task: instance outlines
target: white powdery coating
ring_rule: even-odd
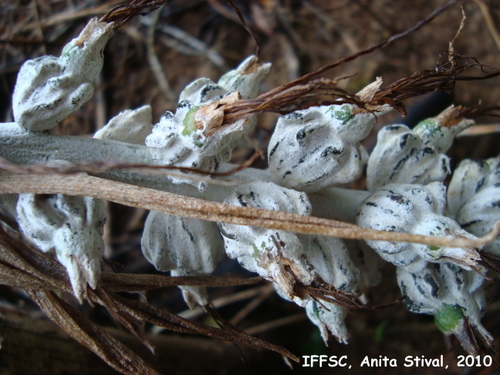
[[[103,49],[113,33],[111,24],[98,22],[96,18],[91,20],[78,37],[65,46],[61,57],[45,56],[25,62],[19,72],[13,96],[13,112],[16,123],[23,128],[35,131],[41,131],[50,129],[89,100],[93,92],[93,81],[102,68],[103,60]]]
[[[335,288],[339,291],[353,296],[358,294],[360,274],[350,257],[347,248],[342,240],[335,238],[320,236],[310,236],[298,235],[304,245],[304,253],[300,257],[304,257],[309,265],[309,272],[315,279],[319,278]],[[304,297],[306,312],[309,318],[320,330],[324,342],[327,343],[330,332],[340,343],[347,343],[348,333],[347,328],[344,321],[348,313],[348,309],[344,307],[325,301],[317,302],[308,296]]]
[[[472,120],[462,119],[458,121],[460,108],[449,107],[438,116],[421,121],[413,130],[404,125],[391,125],[383,127],[377,135],[377,143],[368,160],[367,175],[367,186],[369,191],[375,191],[390,183],[408,183],[425,185],[430,183],[443,181],[450,172],[449,158],[444,154],[452,145],[455,135],[474,124]]]
[[[87,283],[93,288],[97,287],[98,280],[101,269],[100,263],[104,250],[104,244],[101,237],[104,223],[106,218],[106,208],[102,201],[94,198],[84,197],[74,197],[62,195],[44,195],[20,194],[17,204],[17,220],[22,231],[28,237],[44,252],[54,251],[58,259],[66,268],[76,297],[82,302]]]
[[[426,119],[417,124],[413,131],[423,140],[425,146],[429,146],[436,150],[437,152],[442,153],[446,152],[452,146],[455,136],[461,132],[474,124],[474,121],[463,117],[460,113],[460,107],[450,106],[435,117]]]
[[[233,149],[248,133],[254,129],[256,123],[254,118],[250,118],[239,120],[231,124],[223,125],[224,111],[218,107],[226,103],[230,103],[256,94],[256,89],[269,70],[270,64],[263,64],[254,57],[250,57],[246,60],[236,69],[223,76],[218,84],[206,78],[198,79],[187,86],[180,95],[179,103],[175,113],[167,112],[162,116],[159,123],[154,126],[152,133],[146,139],[146,145],[152,148],[151,152],[155,160],[160,164],[165,164],[216,172],[220,164],[229,160]],[[178,183],[191,183],[188,179],[173,178],[172,181]],[[168,157],[163,153],[157,153],[154,149],[169,149]]]
[[[303,256],[310,265],[310,272],[313,277],[317,276],[330,285],[341,291],[354,294],[358,294],[358,283],[360,276],[359,271],[350,257],[349,251],[344,243],[341,239],[323,236],[307,235],[300,235],[299,233],[298,237],[303,245],[304,251]]]
[[[280,230],[273,230],[262,228],[220,223],[221,232],[223,236],[226,253],[232,258],[237,259],[243,267],[262,276],[267,279],[277,283],[289,300],[293,300],[295,295],[293,289],[296,282],[292,276],[283,271],[283,266],[289,266],[301,281],[308,284],[312,281],[312,277],[308,271],[306,260],[301,256],[304,252],[302,244],[295,234]],[[225,199],[224,203],[240,206],[266,209],[270,210],[290,212],[305,215],[310,213],[310,205],[305,194],[289,189],[283,188],[271,182],[255,182],[239,186]]]
[[[259,91],[259,86],[261,82],[268,74],[271,67],[271,63],[261,63],[256,56],[249,56],[234,70],[225,74],[219,79],[218,84],[226,90],[230,92],[239,92],[242,99],[250,99],[256,97]]]
[[[443,215],[446,202],[446,190],[444,185],[440,183],[432,183],[426,186],[407,184],[390,184],[371,195],[360,205],[357,216],[357,225],[373,229],[433,236],[448,236],[452,235],[470,238],[476,238],[461,228],[454,220]],[[425,267],[427,262],[452,262],[466,269],[478,267],[479,254],[473,249],[460,248],[438,247],[413,243],[381,241],[366,241],[368,245],[378,252],[381,257],[399,267],[405,267],[411,272],[416,272]]]
[[[367,159],[366,151],[359,142],[367,136],[377,118],[371,113],[354,113],[355,107],[351,105],[333,106],[326,106],[312,107],[306,110],[297,111],[280,117],[268,147],[269,169],[275,182],[283,186],[309,192],[316,191],[332,186],[350,183],[360,176]]]
[[[500,222],[500,157],[488,159],[484,162],[479,162],[468,160],[463,160],[455,171],[452,178],[448,192],[448,203],[450,213],[455,216],[456,221],[467,231],[477,236],[481,236],[490,232],[496,222]],[[482,250],[495,255],[500,255],[500,236],[497,239],[484,246]]]
[[[319,329],[325,344],[327,343],[329,336],[329,332],[336,337],[340,343],[347,344],[349,334],[348,333],[347,328],[344,322],[348,313],[347,309],[326,301],[322,301],[319,303],[311,299],[305,307],[307,315],[311,322],[315,324]]]
[[[491,171],[488,164],[483,162],[466,159],[461,162],[454,171],[449,186],[447,196],[448,200],[447,204],[448,214],[454,218],[462,206],[475,194],[480,190],[486,179],[486,178]]]
[[[358,287],[362,295],[359,299],[363,300],[367,297],[363,295],[372,287],[378,285],[382,279],[382,274],[380,269],[386,262],[362,240],[347,240],[345,242],[351,258],[359,272],[359,276]]]
[[[327,302],[315,303],[307,292],[296,292],[301,288],[306,288],[317,283],[330,285],[341,293],[355,295],[358,290],[359,272],[350,258],[348,251],[342,240],[331,237],[299,235],[284,231],[220,223],[226,252],[229,256],[238,260],[243,267],[273,282],[277,293],[282,297],[306,308],[307,313],[313,323],[317,324],[326,342],[329,331],[341,342],[347,342],[347,330],[343,322],[348,309]],[[225,199],[225,203],[246,207],[260,208],[306,214],[310,214],[310,207],[305,194],[278,186],[270,182],[256,182],[241,186]]]
[[[489,333],[482,325],[480,320],[486,304],[483,286],[484,278],[476,272],[462,269],[455,265],[448,263],[437,265],[429,263],[426,267],[414,273],[402,268],[397,268],[397,278],[402,294],[406,296],[404,303],[407,309],[412,312],[421,314],[436,315],[446,306],[459,307],[470,325],[477,331],[484,342],[491,344],[493,339]],[[451,332],[459,339],[464,349],[473,347],[470,335],[462,332],[467,325],[460,323]]]
[[[177,270],[188,273],[211,273],[223,256],[222,245],[222,240],[214,223],[197,219],[185,218],[181,216],[167,214],[151,210],[146,221],[144,233],[141,243],[144,256],[159,270],[164,271]]]
[[[141,241],[142,251],[147,260],[160,271],[171,271],[172,276],[193,276],[213,273],[220,260],[224,258],[223,243],[215,223],[152,211],[148,215]],[[193,307],[197,304],[204,306],[208,303],[208,295],[204,287],[187,287],[182,287],[185,299],[189,306]]]
[[[440,153],[430,146],[425,145],[424,140],[416,133],[404,125],[390,125],[382,128],[378,133],[376,146],[370,155],[367,168],[367,188],[371,191],[375,191],[391,183],[405,183],[420,184],[424,185],[436,181],[443,181],[450,172],[449,159],[446,155]]]
[[[94,134],[94,138],[99,139],[105,139],[118,141],[140,145],[144,145],[146,137],[151,134],[152,128],[152,108],[148,105],[146,105],[134,110],[126,110],[121,112],[110,120],[105,126]]]

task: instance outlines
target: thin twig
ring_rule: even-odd
[[[74,308],[58,297],[55,293],[47,291],[31,290],[26,290],[29,297],[36,302],[46,315],[63,329],[73,338],[83,345],[91,350],[105,361],[109,365],[122,374],[127,375],[143,374],[158,375],[160,374],[150,366],[140,357],[120,342],[107,333],[100,327],[83,316]]]
[[[275,292],[275,289],[272,284],[268,284],[266,288],[261,290],[249,303],[230,319],[229,323],[235,326],[239,324],[243,320],[253,311],[259,306]]]
[[[307,234],[315,234],[347,239],[357,239],[419,243],[434,246],[443,246],[465,248],[478,248],[494,240],[500,232],[500,222],[496,224],[490,233],[476,239],[428,236],[405,233],[380,231],[361,227],[348,223],[285,212],[235,206],[176,194],[85,175],[47,175],[43,176],[31,175],[11,175],[0,177],[0,194],[17,194],[21,193],[42,194],[63,194],[73,196],[88,196],[111,201],[128,206],[163,212],[176,215],[210,221],[275,229]]]
[[[273,112],[283,114],[289,113],[296,110],[305,109],[312,106],[351,103],[363,108],[365,104],[354,95],[346,92],[338,87],[338,80],[317,79],[320,75],[341,65],[355,60],[387,46],[419,30],[448,9],[465,0],[449,0],[446,4],[432,12],[429,16],[417,23],[412,27],[388,38],[377,44],[324,66],[313,72],[309,73],[260,95],[254,99],[224,104],[224,124],[228,124],[243,118],[264,112]],[[442,86],[448,87],[454,83],[454,76],[448,77],[439,76],[440,80],[434,84],[431,91],[425,89],[424,85],[419,86],[420,91],[406,91],[404,98],[387,97],[382,100],[382,96],[378,95],[379,102],[391,104],[404,113],[404,107],[399,103],[402,99],[434,91]],[[327,95],[329,100],[324,100],[321,95]],[[308,98],[312,100],[304,101]]]
[[[161,13],[162,12],[158,11],[153,14],[151,18],[151,22],[148,28],[146,39],[147,57],[149,63],[152,71],[155,76],[157,82],[161,92],[166,99],[171,101],[175,100],[175,95],[169,83],[165,73],[162,67],[161,63],[155,50],[155,33],[156,27]]]
[[[274,291],[274,286],[270,283],[261,286],[241,291],[217,298],[212,301],[213,308],[219,308],[254,297],[257,295],[267,294],[270,291]],[[200,316],[207,312],[201,307],[197,307],[197,308],[184,311],[178,314],[187,319],[192,319]]]
[[[478,5],[485,20],[488,30],[494,41],[499,50],[500,48],[500,35],[496,27],[488,7],[485,3],[484,0],[475,0],[476,4]]]
[[[195,286],[218,287],[225,287],[247,285],[255,284],[263,280],[259,277],[243,278],[239,277],[217,276],[190,276],[176,277],[161,275],[137,274],[126,274],[103,272],[100,277],[100,285],[104,286],[109,290],[119,292],[130,291],[142,291],[174,286]]]
[[[24,272],[23,278],[27,279],[25,285],[27,293],[38,303],[49,317],[55,321],[73,337],[99,355],[109,364],[115,368],[124,367],[121,371],[125,374],[150,373],[138,371],[134,372],[133,368],[142,366],[141,360],[137,360],[133,366],[129,363],[130,354],[118,342],[115,346],[101,329],[97,326],[88,321],[77,311],[71,308],[58,298],[54,292],[71,292],[72,288],[63,266],[49,255],[28,247],[18,240],[10,236],[0,228],[0,273],[6,268],[16,271],[18,276]],[[141,338],[141,333],[135,329],[146,321],[179,333],[199,334],[232,342],[236,344],[273,351],[298,362],[298,358],[285,349],[235,330],[224,330],[193,322],[144,302],[130,300],[113,293],[100,286],[93,290],[87,287],[86,298],[90,303],[97,303],[103,306],[126,328]],[[1,277],[2,284],[10,281],[9,277]],[[108,352],[104,349],[110,344],[114,345]],[[123,350],[124,356],[114,354]],[[7,271],[6,276],[12,275]]]
[[[295,323],[307,319],[307,315],[302,312],[292,315],[288,316],[271,321],[255,326],[245,330],[246,333],[250,335],[256,335],[260,333],[266,332],[272,329],[278,328],[287,325]]]
[[[131,19],[139,15],[146,15],[151,12],[156,10],[169,0],[133,0],[127,4],[118,5],[105,14],[99,21],[102,22],[113,23],[113,28],[116,30]]]

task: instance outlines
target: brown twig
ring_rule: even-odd
[[[427,17],[408,29],[390,37],[377,44],[324,66],[313,72],[304,75],[290,82],[277,87],[249,101],[240,101],[224,105],[225,116],[224,125],[262,112],[273,112],[282,114],[316,105],[342,104],[346,102],[360,105],[355,95],[346,92],[337,87],[337,80],[323,80],[315,79],[320,75],[341,65],[355,60],[387,46],[417,31],[451,7],[464,0],[449,0],[446,4],[438,8]],[[303,104],[302,98],[306,96],[312,99],[325,94],[330,98],[326,101],[319,99],[312,100],[307,104]]]
[[[31,299],[36,302],[45,314],[69,334],[73,338],[81,344],[89,349],[104,360],[109,365],[117,371],[125,375],[133,375],[137,374],[152,375],[159,375],[160,373],[155,370],[140,357],[119,341],[111,336],[100,327],[83,316],[74,308],[60,298],[54,293],[49,291],[28,289],[25,291]]]
[[[74,196],[87,196],[111,201],[132,207],[136,207],[204,220],[241,225],[247,225],[288,231],[306,234],[316,234],[348,239],[358,239],[420,243],[435,246],[474,248],[480,247],[494,240],[500,231],[500,223],[493,228],[492,232],[477,239],[417,235],[406,233],[380,231],[361,227],[345,222],[295,214],[286,212],[235,206],[181,195],[85,175],[45,175],[41,176],[33,175],[10,175],[0,177],[0,194],[17,194],[21,193],[42,194],[62,194]]]
[[[225,172],[211,172],[193,168],[168,165],[156,165],[137,163],[130,163],[110,160],[104,161],[100,161],[84,162],[84,161],[67,164],[54,165],[54,163],[42,163],[34,165],[17,165],[0,156],[0,170],[16,174],[35,174],[39,175],[54,174],[70,174],[84,173],[99,174],[113,170],[120,169],[132,169],[141,170],[143,174],[145,170],[158,171],[174,171],[195,173],[201,175],[213,177],[219,177],[228,176],[249,167],[256,159],[262,156],[261,152],[255,152],[246,162],[240,165],[236,166],[230,170]]]
[[[10,285],[10,281],[14,281],[13,286],[23,286],[30,297],[36,301],[47,315],[78,341],[96,353],[111,366],[124,374],[156,374],[140,358],[136,359],[135,355],[74,309],[54,294],[64,292],[71,293],[72,288],[64,268],[61,264],[48,255],[26,246],[20,241],[13,238],[0,228],[0,283]],[[297,362],[297,357],[285,349],[237,331],[229,331],[207,326],[181,318],[177,315],[143,302],[133,301],[110,292],[104,286],[99,286],[94,290],[88,288],[86,297],[89,302],[101,304],[126,328],[143,339],[135,328],[145,321],[176,332],[203,335],[258,349],[264,349],[276,352]],[[132,360],[135,364],[131,365]]]
[[[334,68],[385,47],[407,36],[423,27],[450,7],[461,2],[463,0],[447,1],[447,3],[434,11],[431,15],[405,31],[392,36],[373,46],[320,68],[295,80],[275,88],[261,95],[254,99],[238,101],[224,105],[224,124],[229,124],[241,119],[263,112],[271,112],[284,114],[314,106],[350,103],[362,108],[387,104],[392,106],[404,115],[406,114],[403,100],[437,91],[452,91],[456,81],[485,80],[500,75],[498,70],[478,76],[463,76],[464,72],[476,67],[484,71],[486,67],[473,58],[466,58],[455,54],[453,46],[460,33],[464,23],[464,18],[450,45],[447,61],[435,69],[416,72],[411,76],[397,81],[377,92],[372,100],[364,101],[355,95],[342,89],[338,85],[339,79],[320,79],[316,77]]]
[[[495,23],[492,17],[489,9],[484,0],[475,0],[476,4],[478,5],[485,20],[488,30],[494,41],[499,50],[500,48],[500,35],[495,25]]]
[[[250,28],[246,22],[244,17],[240,10],[234,3],[232,0],[226,0],[227,2],[230,6],[235,12],[237,14],[238,18],[242,25],[252,38],[254,41],[256,45],[256,49],[255,54],[258,58],[260,55],[260,46],[255,34],[251,28]]]
[[[161,5],[165,4],[169,0],[133,0],[127,4],[121,5],[116,6],[99,19],[100,22],[105,22],[109,23],[113,22],[113,28],[116,30],[131,19],[139,15],[146,15],[153,11],[157,10]]]

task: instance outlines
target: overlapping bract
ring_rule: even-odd
[[[256,57],[252,56],[247,59],[236,69],[223,76],[217,84],[206,78],[198,79],[186,87],[181,94],[176,112],[165,112],[159,123],[154,126],[152,134],[146,138],[146,145],[150,147],[154,158],[160,164],[197,169],[209,172],[216,172],[222,162],[226,162],[230,159],[233,148],[255,127],[255,118],[246,118],[227,125],[222,125],[224,113],[220,106],[225,103],[229,103],[256,95],[256,89],[261,80],[266,76],[271,64],[259,62]],[[154,149],[167,149],[172,151],[166,157],[164,153],[156,153]],[[185,182],[190,183],[190,179],[172,178],[175,183]],[[198,188],[203,189],[205,184],[201,183]]]
[[[106,208],[102,201],[94,198],[84,197],[74,197],[62,195],[48,195],[20,194],[17,203],[17,220],[22,231],[27,236],[44,252],[54,251],[57,258],[66,268],[75,294],[82,302],[88,283],[93,289],[97,287],[101,267],[100,263],[104,252],[104,244],[101,236],[106,217]]]
[[[452,219],[443,214],[446,202],[445,187],[442,183],[433,183],[426,186],[411,184],[390,184],[372,194],[360,206],[357,219],[359,225],[373,229],[436,236],[444,236],[448,235],[474,238],[474,236],[464,230]],[[380,241],[367,241],[369,246],[376,250],[383,259],[413,272],[417,272],[423,269],[427,262],[451,262],[469,270],[477,268],[480,257],[478,252],[473,249],[438,247],[413,243]]]
[[[412,130],[403,125],[386,126],[379,133],[376,147],[371,154],[368,162],[367,185],[372,194],[361,203],[357,217],[357,224],[375,229],[438,236],[447,236],[471,238],[486,234],[500,218],[499,210],[495,206],[498,181],[498,161],[493,159],[485,163],[464,161],[455,172],[448,193],[443,182],[450,172],[449,158],[444,154],[451,146],[455,135],[472,125],[474,121],[464,119],[460,114],[461,107],[450,107],[438,116],[421,122]],[[411,312],[434,315],[437,326],[447,335],[454,334],[469,353],[478,353],[477,339],[487,347],[491,347],[492,337],[479,322],[485,307],[483,284],[486,271],[481,265],[481,254],[478,249],[438,247],[418,244],[366,241],[383,259],[397,265],[398,280],[402,293],[406,295],[405,304]],[[498,251],[498,238],[483,250]]]
[[[191,219],[159,212],[151,211],[147,218],[141,243],[144,256],[160,271],[171,271],[171,276],[194,276],[213,273],[218,263],[224,256],[223,242],[214,223],[195,219]],[[206,288],[194,286],[182,286],[185,301],[193,308],[197,305],[206,306],[209,302]]]
[[[368,135],[376,120],[376,114],[365,110],[361,110],[352,104],[313,107],[290,113],[279,118],[268,148],[269,169],[275,182],[282,186],[308,192],[318,191],[333,186],[349,184],[360,176],[367,161],[368,154],[360,142]]]
[[[340,239],[309,235],[299,235],[284,231],[228,224],[220,224],[226,251],[229,256],[238,260],[242,266],[273,282],[279,295],[304,307],[312,322],[318,326],[326,343],[330,331],[340,342],[347,342],[348,335],[344,320],[348,310],[342,306],[343,301],[335,299],[335,294],[355,297],[358,287],[359,272],[350,258],[346,247]],[[291,212],[303,215],[310,214],[310,205],[304,193],[278,186],[271,182],[257,182],[244,185],[237,188],[226,198],[225,203],[246,207]],[[312,290],[317,288],[330,289],[333,293],[325,300],[318,301]]]
[[[74,39],[65,46],[61,57],[44,56],[25,62],[19,72],[13,96],[13,112],[16,123],[20,126],[29,130],[40,131],[51,129],[58,123],[89,100],[93,93],[94,80],[101,70],[103,63],[103,51],[106,44],[113,34],[112,25],[100,22],[95,18],[89,22],[78,38]]]
[[[450,165],[449,158],[444,154],[450,147],[456,134],[473,124],[472,120],[461,119],[457,113],[461,109],[458,107],[450,107],[439,116],[422,121],[413,130],[404,125],[392,125],[383,127],[378,133],[377,143],[368,160],[367,173],[367,190],[374,191],[381,188],[390,183],[410,183],[426,185],[431,182],[443,181],[450,172]]]
[[[449,212],[464,229],[477,236],[481,236],[489,232],[495,223],[500,222],[500,157],[488,159],[484,162],[478,162],[467,159],[461,162],[455,171],[448,190],[448,202]],[[483,251],[497,256],[500,255],[500,237],[483,247]]]

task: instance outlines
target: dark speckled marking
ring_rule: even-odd
[[[195,237],[194,236],[191,232],[186,226],[186,224],[184,220],[181,220],[182,224],[182,226],[183,230],[187,233],[190,239],[191,243],[196,243]]]
[[[297,112],[293,112],[284,116],[287,118],[291,118],[299,120],[302,120],[304,117],[305,116],[301,113]]]
[[[299,130],[296,134],[296,139],[300,142],[298,143],[302,143],[300,141],[304,139],[306,137],[306,133],[305,129],[303,129]]]
[[[426,147],[422,149],[422,155],[431,155],[435,154],[435,152],[433,148],[429,147]]]
[[[411,134],[409,133],[402,136],[399,145],[399,146],[402,150],[405,147],[407,142],[409,138],[413,138]]]
[[[426,295],[425,290],[418,284],[415,285],[417,290],[418,290],[418,292],[424,296]]]
[[[201,98],[205,98],[207,94],[211,91],[216,90],[218,90],[220,87],[212,85],[207,85],[202,89],[200,93],[201,97]]]
[[[455,281],[456,285],[460,286],[464,284],[465,281],[463,277],[463,274],[459,272],[456,272],[455,275]]]
[[[229,239],[235,240],[238,238],[234,235],[230,234],[225,231],[220,223],[217,223],[219,231],[220,231],[221,235]]]
[[[397,193],[391,192],[390,193],[388,196],[389,199],[395,202],[400,205],[409,205],[409,201],[403,196]]]
[[[484,176],[483,178],[479,180],[476,186],[475,190],[476,194],[481,188],[484,184],[485,180]]]
[[[466,228],[482,222],[482,220],[474,220],[470,221],[466,223],[461,224],[462,228]]]
[[[323,158],[327,157],[331,155],[338,155],[342,154],[343,150],[340,150],[331,146],[326,148],[321,152],[320,156]]]
[[[192,106],[192,105],[188,100],[184,100],[180,102],[179,103],[177,107],[178,108],[182,108],[186,107],[191,108]]]
[[[387,131],[393,131],[397,130],[401,128],[401,126],[397,125],[393,125],[391,126],[386,126],[385,129]]]
[[[166,120],[170,120],[174,118],[174,114],[171,111],[168,111],[164,112],[161,116],[161,118]]]
[[[255,201],[255,193],[252,191],[250,191],[249,195],[252,201]]]
[[[448,173],[449,173],[449,170],[447,160],[448,159],[444,158],[442,160],[441,168],[443,172]]]
[[[428,274],[424,276],[425,283],[426,282],[431,288],[431,295],[436,298],[438,297],[439,287],[432,276]]]
[[[397,163],[394,167],[391,173],[390,178],[392,180],[394,176],[404,163],[406,163],[410,157],[412,157],[416,151],[416,148],[414,148],[410,150],[409,154],[408,154],[397,162]]]
[[[323,173],[317,177],[313,179],[308,181],[305,183],[306,185],[322,179],[329,174],[326,172]]]
[[[237,195],[237,199],[241,206],[246,207],[249,205],[243,200],[244,195],[240,193]]]
[[[274,154],[278,147],[280,143],[281,142],[277,142],[275,146],[272,149],[269,154],[269,158],[271,158],[273,154]]]

